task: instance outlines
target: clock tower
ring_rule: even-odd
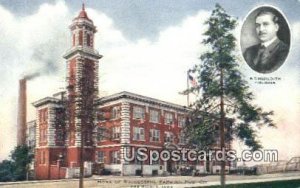
[[[81,157],[80,153],[81,149],[84,151],[83,160],[86,161],[93,161],[94,156],[93,149],[93,132],[95,119],[95,101],[98,95],[98,68],[99,60],[102,56],[94,49],[95,34],[97,31],[92,21],[88,16],[85,10],[84,3],[82,9],[78,16],[74,18],[70,27],[72,38],[71,48],[63,55],[66,60],[67,68],[67,123],[67,129],[66,143],[67,149],[66,154],[68,166],[73,167],[79,167]]]

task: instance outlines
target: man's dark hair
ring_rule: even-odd
[[[255,17],[255,19],[260,16],[265,15],[270,15],[274,18],[272,18],[273,22],[277,24],[279,23],[279,19],[276,12],[274,10],[270,9],[264,9],[259,12],[258,13]]]

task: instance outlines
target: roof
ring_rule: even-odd
[[[53,97],[46,97],[44,98],[43,98],[39,100],[32,103],[32,104],[34,107],[38,107],[46,104],[53,103],[57,104],[61,102],[61,100]]]
[[[79,14],[75,19],[77,19],[81,18],[86,19],[92,22],[92,20],[88,18],[88,16],[85,10],[85,5],[83,2],[82,7],[82,9]]]
[[[126,99],[131,99],[147,103],[151,104],[158,105],[165,107],[171,108],[182,111],[188,111],[187,107],[185,106],[180,105],[168,102],[153,98],[137,94],[125,91],[118,93],[100,98],[96,101],[96,104],[101,105],[101,104],[125,98]]]
[[[99,98],[96,101],[96,105],[101,105],[108,102],[115,101],[121,99],[130,99],[138,101],[143,102],[150,104],[162,106],[163,107],[172,108],[176,110],[186,112],[190,110],[185,106],[180,105],[153,98],[137,94],[125,91],[111,95]],[[59,104],[63,101],[61,99],[53,97],[46,97],[44,98],[39,100],[32,103],[34,107],[38,107],[43,105],[51,103]]]

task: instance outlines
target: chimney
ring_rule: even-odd
[[[26,78],[22,78],[24,79],[19,80],[19,91],[18,108],[17,127],[17,144],[18,146],[26,144],[26,131],[27,127],[26,122],[26,113],[27,115],[26,108],[26,102],[27,98],[26,93]]]

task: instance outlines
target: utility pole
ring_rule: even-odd
[[[143,160],[141,160],[141,177],[143,177]]]
[[[80,169],[79,184],[79,188],[83,188],[84,187],[83,183],[84,173],[84,158],[83,160],[84,154],[84,143],[83,139],[84,139],[83,133],[84,135],[83,126],[81,126],[81,139],[80,154]]]
[[[186,77],[187,75],[187,90],[191,89],[189,87],[189,76],[190,70],[188,70],[187,73]],[[187,107],[189,107],[189,91],[187,94]]]
[[[220,77],[220,87],[221,91],[220,102],[220,146],[221,152],[225,151],[225,146],[224,129],[225,120],[224,105],[224,93],[223,72],[223,68],[221,68]],[[224,157],[221,161],[221,175],[220,179],[221,185],[222,188],[225,188],[225,158],[224,154],[226,153],[223,153],[222,156]]]

